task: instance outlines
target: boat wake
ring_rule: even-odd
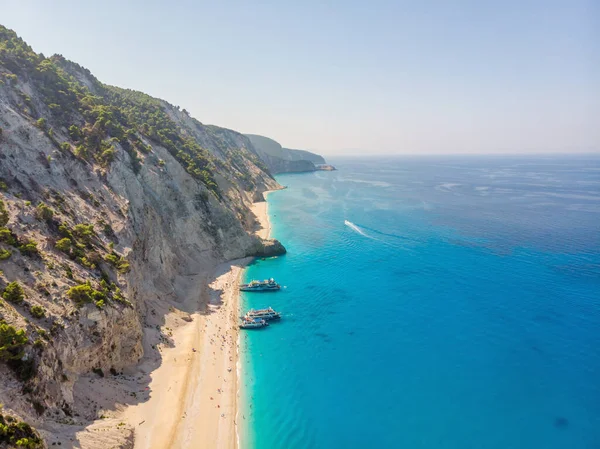
[[[347,220],[344,220],[344,224],[354,231],[363,236],[374,240],[378,240],[378,239],[365,233],[360,227],[353,223]]]
[[[407,245],[410,246],[413,244],[418,243],[418,240],[396,234],[387,233],[371,228],[362,225],[358,225],[348,220],[344,220],[344,224],[357,233],[365,237],[382,243],[389,246],[397,248],[407,249]],[[376,234],[382,237],[377,237],[370,234]],[[395,239],[390,241],[390,238]]]

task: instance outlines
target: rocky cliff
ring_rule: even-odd
[[[273,255],[285,251],[277,241],[262,241],[251,233],[255,223],[248,205],[261,198],[263,191],[278,187],[248,138],[234,131],[202,124],[178,107],[141,93],[104,85],[87,70],[57,55],[49,58],[37,54],[11,31],[0,25],[0,290],[4,299],[0,301],[0,403],[24,419],[42,422],[71,420],[79,414],[72,390],[78,377],[89,372],[116,373],[137,363],[142,355],[144,329],[160,320],[154,316],[161,305],[182,302],[180,283],[191,274],[207,272],[219,262],[251,255]]]
[[[258,154],[272,173],[301,172],[315,171],[319,169],[317,165],[326,164],[325,160],[322,156],[303,150],[297,150],[284,148],[277,142],[272,139],[262,136],[250,134],[246,134]]]

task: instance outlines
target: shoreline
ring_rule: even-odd
[[[241,380],[239,315],[240,311],[239,285],[243,271],[255,258],[247,257],[219,264],[202,272],[191,274],[182,279],[181,304],[161,304],[165,313],[161,328],[147,325],[143,338],[144,356],[136,366],[129,369],[118,379],[110,377],[98,379],[96,375],[84,376],[77,381],[75,393],[80,403],[96,404],[96,408],[85,407],[98,418],[82,427],[49,425],[46,429],[63,435],[64,440],[77,441],[80,447],[91,449],[103,449],[107,447],[121,447],[131,449],[192,449],[201,448],[238,449],[240,433],[237,424],[240,411]],[[271,228],[268,212],[267,195],[273,191],[264,192],[265,201],[253,203],[250,208],[256,218],[254,234],[262,238],[268,238]],[[132,402],[123,399],[130,396],[137,399]]]
[[[220,264],[215,269],[213,276],[204,279],[200,286],[207,287],[209,298],[205,308],[190,315],[187,322],[172,330],[171,343],[160,347],[162,362],[160,366],[147,374],[152,378],[149,386],[150,400],[126,408],[120,417],[135,429],[135,449],[190,448],[202,447],[213,448],[237,448],[236,425],[238,386],[237,367],[237,357],[239,301],[238,286],[242,271],[252,258],[248,257]],[[142,362],[140,371],[144,370]]]
[[[240,313],[239,285],[243,271],[254,258],[246,257],[217,265],[210,277],[205,276],[198,280],[197,287],[201,289],[208,287],[208,299],[204,310],[194,312],[177,325],[164,323],[171,332],[171,345],[159,345],[162,359],[160,366],[147,374],[152,378],[149,387],[151,400],[127,407],[114,418],[125,420],[134,430],[134,448],[139,449],[186,448],[210,448],[239,449],[238,415],[242,412],[239,407],[241,370],[239,349],[240,333],[237,326]],[[268,210],[267,196],[272,190],[264,192],[265,201],[253,203],[251,209],[258,223],[253,233],[266,240],[271,232]],[[146,373],[143,360],[136,370]],[[176,319],[181,317],[181,312],[172,312]]]
[[[258,222],[258,228],[254,230],[256,235],[264,239],[269,239],[271,232],[271,225],[268,212],[268,195],[278,190],[268,190],[263,193],[265,201],[256,202],[252,204],[251,209],[255,216]]]

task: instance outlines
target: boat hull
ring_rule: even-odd
[[[280,287],[274,288],[259,288],[243,287],[244,286],[240,287],[240,291],[249,292],[275,292],[280,290]]]

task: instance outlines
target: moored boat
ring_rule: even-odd
[[[240,285],[240,290],[247,292],[257,292],[276,291],[280,290],[281,286],[272,278],[264,281],[253,280],[249,283]]]
[[[244,319],[240,325],[238,326],[242,329],[255,329],[262,328],[268,326],[268,323],[263,319]]]
[[[276,320],[281,318],[281,314],[273,309],[274,308],[270,307],[265,309],[257,309],[259,310],[251,309],[246,313],[245,318],[250,319],[263,319],[267,321],[272,320]]]

